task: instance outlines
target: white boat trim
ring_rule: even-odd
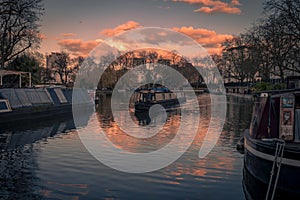
[[[245,140],[245,148],[250,152],[256,156],[269,161],[273,162],[274,160],[274,156],[269,154],[264,153],[256,150],[249,145],[247,144],[247,140]],[[288,165],[296,167],[300,167],[300,160],[295,160],[287,158],[282,158],[282,164]]]
[[[0,99],[0,102],[5,104],[6,108],[4,109],[0,109],[0,113],[9,112],[13,111],[12,110],[8,99]]]

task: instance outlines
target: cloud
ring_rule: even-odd
[[[198,43],[204,47],[208,48],[209,51],[212,50],[214,51],[221,50],[221,43],[226,40],[224,39],[229,39],[233,37],[232,35],[226,34],[218,34],[214,31],[213,30],[201,29],[200,28],[196,29],[195,28],[191,26],[189,27],[183,27],[185,26],[178,28],[174,28],[172,29],[181,33],[185,34],[190,37],[197,41]]]
[[[241,5],[239,1],[240,0],[233,0],[229,3],[224,2],[220,0],[172,0],[175,2],[182,2],[192,4],[200,5],[201,7],[198,9],[194,10],[194,12],[200,12],[208,14],[219,13],[236,14],[240,14],[241,12],[240,8],[236,7]]]
[[[99,44],[103,41],[101,40],[95,40],[83,41],[80,39],[61,39],[60,41],[59,39],[58,45],[59,45],[64,49],[65,49],[73,55],[76,56],[87,56],[90,52],[92,50]]]
[[[59,35],[62,35],[60,36],[67,37],[75,37],[77,35],[74,33],[63,33]]]
[[[42,33],[38,33],[38,35],[37,35],[39,39],[43,40],[47,39],[47,36],[46,35]]]
[[[113,29],[105,29],[99,33],[101,33],[101,34],[106,36],[111,37],[123,32],[126,31],[134,29],[139,28],[141,27],[139,23],[134,21],[129,21],[125,23],[120,25]]]
[[[157,6],[157,8],[165,10],[168,10],[172,8],[169,6]]]
[[[200,12],[208,14],[218,13],[217,12],[221,13],[238,14],[242,13],[241,12],[239,8],[233,7],[229,7],[217,6],[215,7],[202,7],[196,10],[193,11],[196,12]]]

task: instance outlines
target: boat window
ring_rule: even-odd
[[[293,108],[293,104],[294,100],[293,97],[287,96],[288,97],[283,97],[282,100],[282,107],[285,108]]]
[[[142,102],[146,102],[147,98],[147,94],[144,93],[142,96]]]
[[[165,95],[165,100],[168,100],[169,98],[169,94],[167,92]]]
[[[159,101],[163,100],[163,94],[161,93],[157,93],[156,96],[156,100]]]
[[[149,93],[147,95],[147,101],[151,101],[152,97],[152,95],[153,94]]]
[[[10,112],[11,110],[11,108],[9,104],[8,100],[1,99],[0,102],[0,113],[3,112]]]

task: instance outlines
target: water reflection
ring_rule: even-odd
[[[198,132],[191,147],[180,160],[180,162],[172,165],[171,171],[168,171],[169,175],[180,176],[183,174],[187,174],[206,178],[211,176],[214,179],[222,178],[224,176],[223,169],[226,169],[225,173],[231,174],[235,167],[235,162],[238,157],[239,160],[242,156],[238,154],[234,156],[227,156],[235,152],[235,148],[236,144],[244,130],[249,126],[251,115],[252,104],[250,100],[233,97],[228,97],[228,106],[227,119],[224,128],[217,145],[211,154],[206,158],[199,160],[196,154],[199,150],[207,133],[211,115],[210,99],[209,95],[200,95],[198,99],[201,115]],[[113,142],[117,148],[121,148],[130,152],[147,152],[156,150],[161,148],[172,140],[176,134],[180,125],[180,109],[172,112],[168,112],[167,119],[163,129],[156,135],[146,139],[141,139],[132,137],[123,132],[114,121],[110,108],[110,99],[108,96],[98,108],[98,119],[100,124],[109,140]],[[144,126],[148,126],[151,120],[148,113],[135,113],[131,110],[131,119],[127,119],[123,117],[123,112],[129,112],[127,111],[120,111],[115,117],[120,117],[125,124],[127,120],[133,120],[138,124]],[[192,110],[188,118],[182,120],[193,121],[193,113]],[[186,127],[186,131],[195,127]],[[188,109],[188,103],[183,109]]]
[[[45,120],[41,121],[37,120],[33,123],[30,121],[25,121],[21,124],[13,123],[5,125],[0,127],[0,189],[0,199],[40,199],[44,196],[38,192],[43,189],[39,186],[40,180],[36,174],[36,170],[39,169],[36,145],[40,143],[47,143],[47,138],[58,137],[58,134],[67,133],[75,128],[72,118],[67,118],[61,118],[53,120]]]
[[[227,120],[222,133],[216,145],[209,155],[203,159],[199,159],[198,153],[208,129],[210,117],[210,100],[209,95],[200,95],[198,98],[201,116],[198,133],[193,143],[186,153],[174,163],[161,170],[144,174],[130,174],[119,172],[101,164],[90,155],[82,144],[77,134],[73,129],[74,125],[72,119],[60,119],[32,123],[1,127],[0,140],[0,199],[141,199],[243,199],[242,180],[242,174],[243,156],[236,152],[235,146],[245,128],[249,127],[252,105],[252,101],[232,97],[228,98],[228,105]],[[103,96],[100,100],[101,104],[97,107],[97,119],[101,127],[94,128],[96,132],[99,128],[104,129],[106,135],[117,147],[132,152],[147,152],[154,151],[169,143],[177,132],[177,128],[180,124],[180,111],[169,112],[163,129],[155,136],[145,139],[138,139],[124,133],[120,130],[113,117],[120,117],[125,124],[126,120],[121,110],[118,115],[113,116],[110,109],[110,96]],[[147,124],[147,116],[136,116],[133,111],[132,119],[138,124]],[[193,122],[194,116],[192,110],[186,120]],[[186,131],[194,127],[186,127]],[[105,151],[106,147],[100,147]],[[189,109],[187,104],[185,109]]]

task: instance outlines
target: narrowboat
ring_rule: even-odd
[[[179,91],[173,92],[166,88],[162,87],[156,87],[158,88],[144,89],[136,90],[135,95],[135,100],[134,104],[135,110],[136,112],[145,111],[149,111],[149,110],[152,106],[156,104],[160,104],[162,106],[167,110],[181,106],[180,105],[180,103],[184,103],[186,100],[184,93]]]
[[[254,106],[252,120],[249,129],[244,132],[244,189],[247,199],[300,199],[300,89],[291,89],[263,92],[255,94]],[[254,184],[253,179],[260,184]],[[260,191],[258,194],[250,191]]]
[[[26,120],[46,118],[62,115],[72,116],[72,106],[75,104],[72,100],[73,96],[73,92],[76,96],[76,108],[81,108],[85,111],[89,112],[92,108],[93,103],[86,90],[82,89],[74,89],[55,87],[47,87],[43,88],[4,88],[0,89],[0,124],[20,122],[20,120]]]

